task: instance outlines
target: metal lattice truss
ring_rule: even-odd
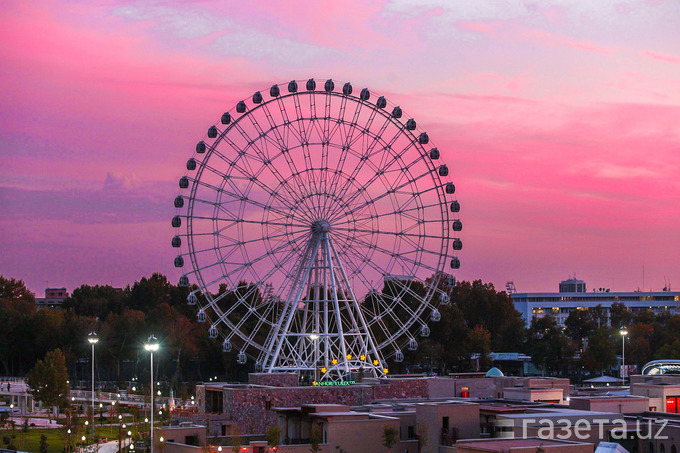
[[[178,232],[171,243],[182,251],[174,260],[177,267],[191,266],[180,278],[181,286],[196,281],[197,287],[188,297],[189,304],[199,304],[198,321],[210,321],[210,337],[222,337],[223,351],[235,353],[240,364],[252,358],[258,371],[297,371],[313,373],[325,380],[341,380],[358,369],[377,377],[386,373],[385,359],[403,360],[403,349],[416,350],[418,337],[429,335],[428,323],[440,320],[437,304],[449,302],[444,289],[453,282],[450,276],[443,282],[445,264],[458,269],[460,260],[450,253],[463,247],[459,239],[450,237],[450,232],[462,229],[448,167],[438,162],[440,151],[430,146],[428,134],[418,131],[414,119],[404,120],[402,110],[380,97],[373,100],[367,88],[353,96],[351,84],[345,84],[340,92],[329,79],[319,90],[311,78],[301,90],[296,82],[272,86],[266,99],[259,91],[222,116],[219,126],[212,126],[187,163],[187,174],[180,179],[181,192],[174,201],[178,211],[172,222]]]

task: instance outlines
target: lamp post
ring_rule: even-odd
[[[319,337],[318,333],[314,332],[308,337],[313,341],[314,345],[314,381],[318,383],[318,341]]]
[[[158,350],[159,346],[158,341],[154,335],[151,335],[148,339],[144,346],[145,350],[150,351],[150,366],[151,370],[150,385],[150,415],[151,413],[150,422],[150,453],[153,453],[153,416],[154,410],[153,397],[154,399],[153,390],[153,353]]]
[[[625,369],[625,339],[628,334],[628,330],[626,326],[622,326],[619,333],[621,334],[622,338],[622,362],[621,375],[623,383],[624,385],[625,383],[624,371]]]
[[[91,345],[92,355],[92,391],[91,395],[92,413],[92,426],[91,435],[93,441],[94,439],[94,417],[95,409],[94,392],[95,384],[94,386],[95,376],[95,344],[99,341],[96,332],[92,331],[88,336],[88,341]]]

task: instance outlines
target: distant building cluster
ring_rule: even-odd
[[[640,291],[628,292],[612,292],[607,288],[601,288],[587,293],[585,281],[572,278],[559,283],[559,292],[553,293],[521,293],[515,292],[510,294],[516,308],[522,315],[528,328],[533,317],[541,318],[550,313],[562,327],[572,311],[593,308],[600,304],[609,320],[610,308],[615,303],[621,303],[629,310],[633,312],[637,311],[650,310],[656,314],[667,311],[673,314],[680,314],[680,291],[658,291],[644,292]]]
[[[50,309],[61,309],[63,301],[69,296],[69,294],[64,286],[60,288],[45,288],[45,298],[35,298],[37,309],[47,308]]]
[[[604,451],[623,453],[676,453],[680,436],[680,375],[632,375],[630,387],[591,386],[576,387],[565,378],[504,376],[497,368],[485,373],[470,373],[436,377],[416,376],[401,376],[388,379],[368,379],[345,386],[329,387],[301,387],[297,385],[297,376],[284,374],[274,375],[250,374],[249,384],[210,383],[196,386],[198,413],[175,421],[175,426],[159,427],[156,435],[167,453],[186,452],[189,445],[204,445],[223,446],[222,451],[232,446],[235,439],[240,441],[238,451],[254,453],[270,451],[263,434],[275,427],[280,445],[277,451],[300,453],[311,451],[334,452],[383,452],[388,429],[393,437],[392,451],[413,453],[545,451],[552,453],[590,453]],[[310,444],[318,444],[319,450],[310,450]],[[600,450],[604,447],[615,447],[615,450]]]

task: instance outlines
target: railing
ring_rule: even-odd
[[[95,391],[95,402],[107,402],[118,401],[122,403],[137,403],[141,404],[148,403],[149,399],[149,395],[133,394],[129,394],[126,392],[114,393],[116,392],[105,392]],[[71,392],[71,396],[91,401],[92,392],[87,390],[81,390],[73,389]],[[154,404],[167,404],[169,399],[168,397],[154,396]]]

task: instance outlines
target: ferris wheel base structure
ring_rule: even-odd
[[[308,246],[302,257],[290,296],[284,307],[284,311],[270,337],[270,346],[258,361],[266,372],[306,372],[314,376],[314,381],[344,381],[353,372],[363,371],[370,376],[377,377],[386,375],[388,371],[373,339],[361,309],[331,238],[331,225],[326,220],[314,222],[311,227],[312,233]],[[296,316],[302,318],[301,322],[293,323]],[[296,324],[302,328],[296,329]]]
[[[440,162],[441,154],[412,118],[407,119],[400,107],[389,103],[383,96],[376,97],[366,88],[355,91],[350,83],[338,84],[329,79],[322,85],[312,79],[276,85],[239,102],[209,129],[186,164],[187,173],[179,179],[180,194],[173,200],[178,214],[171,220],[176,232],[171,245],[180,250],[173,264],[182,271],[180,286],[195,284],[186,301],[198,306],[197,321],[210,323],[209,338],[222,339],[222,349],[242,365],[253,367],[256,373],[296,373],[316,382],[342,382],[357,374],[380,378],[390,373],[387,364],[404,361],[404,351],[417,351],[420,339],[430,335],[430,325],[442,319],[437,306],[449,303],[449,290],[455,281],[444,269],[458,269],[461,263],[455,253],[463,248],[461,240],[450,233],[461,231],[460,208],[448,166]]]

